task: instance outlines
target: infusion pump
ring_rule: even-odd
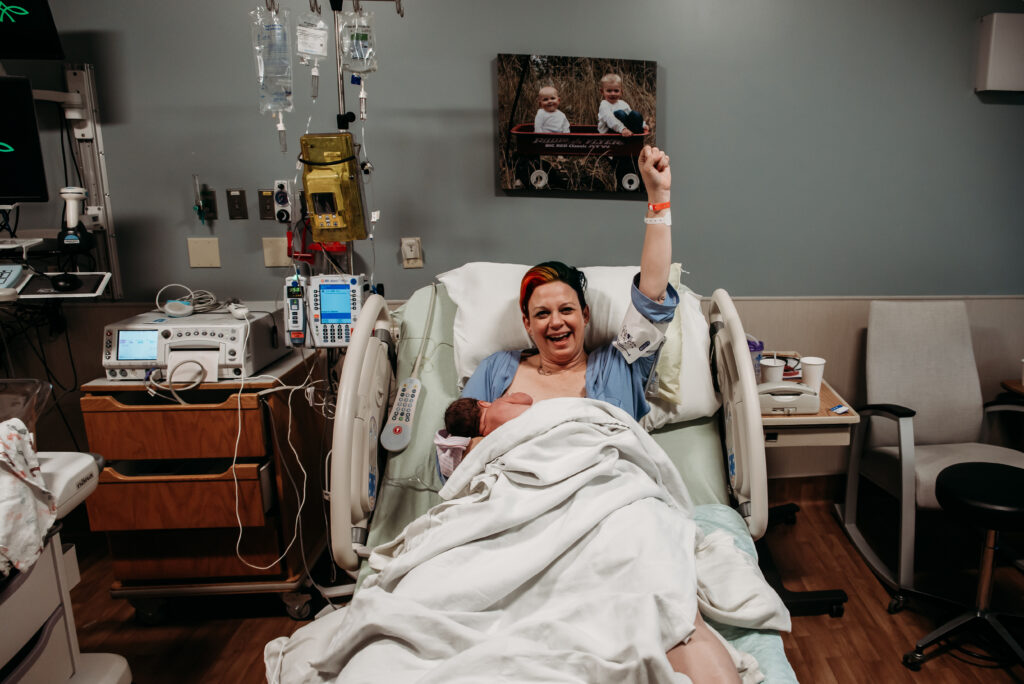
[[[317,348],[322,347],[347,347],[368,289],[365,276],[359,275],[333,274],[335,275],[290,276],[285,279],[284,289],[286,342],[289,346]]]

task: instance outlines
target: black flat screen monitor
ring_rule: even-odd
[[[61,43],[47,0],[11,0],[0,2],[0,59],[51,60],[64,60],[64,54]]]
[[[0,167],[0,205],[8,205],[20,202],[47,202],[49,197],[33,99],[31,85],[27,78],[12,76],[0,76]]]

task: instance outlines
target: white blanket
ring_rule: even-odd
[[[626,682],[687,681],[672,672],[664,653],[690,636],[697,609],[696,549],[701,536],[692,518],[692,503],[675,467],[654,440],[624,412],[605,403],[586,399],[555,399],[542,402],[485,438],[466,458],[440,492],[444,501],[410,524],[396,540],[375,550],[369,561],[375,570],[348,607],[267,645],[265,653],[269,681],[424,682],[493,681]],[[280,664],[293,650],[312,655],[300,666]],[[771,615],[740,620],[766,627],[779,618],[773,604]]]
[[[34,448],[34,437],[20,419],[15,418],[0,423],[0,578],[5,577],[14,569],[24,571],[34,564],[42,552],[46,535],[56,517],[56,504],[52,493],[47,489]]]

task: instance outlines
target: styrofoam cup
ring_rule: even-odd
[[[784,369],[786,364],[784,360],[775,358],[763,357],[761,360],[762,383],[782,381]]]
[[[820,393],[824,368],[826,360],[821,357],[801,357],[802,378],[804,383],[816,392]]]

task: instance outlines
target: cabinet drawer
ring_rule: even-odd
[[[218,403],[175,405],[145,403],[151,400],[146,392],[125,392],[118,395],[86,395],[80,399],[90,450],[110,461],[134,459],[169,459],[229,457],[236,454],[238,458],[259,457],[266,455],[263,419],[258,397],[254,394],[231,394]]]
[[[202,462],[128,462],[105,468],[100,475],[98,488],[86,501],[91,529],[98,531],[153,530],[237,527],[239,518],[243,527],[263,526],[265,522],[264,515],[272,501],[269,463],[237,463],[234,468],[238,491],[236,518],[235,482],[229,458],[210,462],[212,473],[193,472],[206,464]],[[163,473],[154,469],[161,465],[171,465]]]

